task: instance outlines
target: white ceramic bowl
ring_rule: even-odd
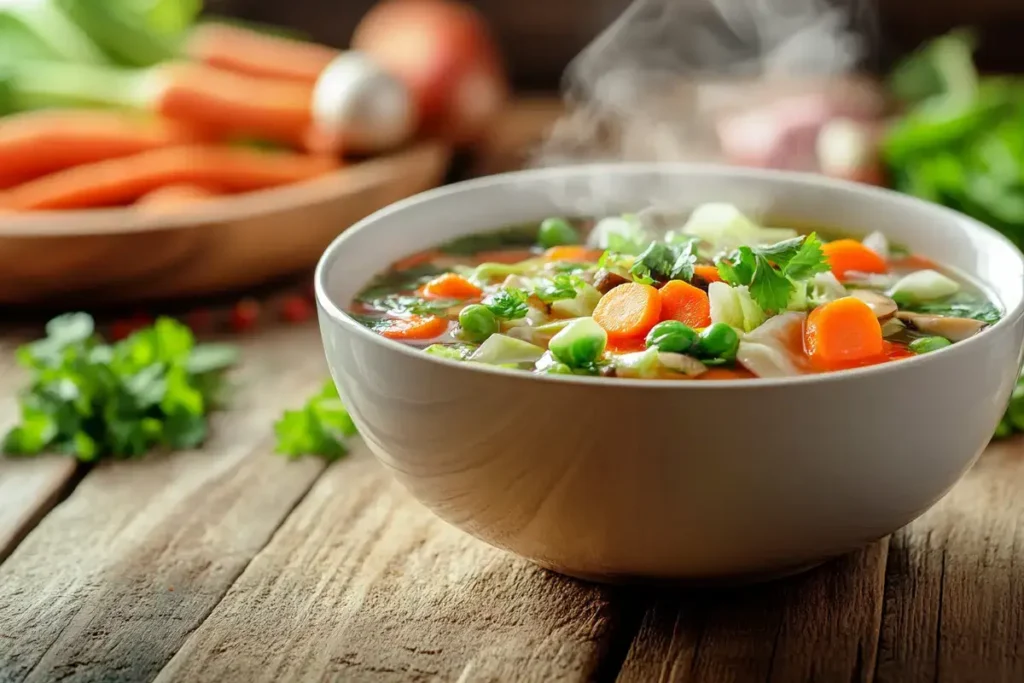
[[[788,573],[851,550],[894,531],[920,515],[953,486],[986,446],[1006,405],[1020,364],[1024,337],[1024,262],[1020,253],[1000,234],[960,214],[886,191],[804,175],[684,165],[627,164],[562,168],[494,176],[430,191],[376,213],[337,239],[322,258],[315,277],[322,333],[333,377],[365,440],[384,465],[429,509],[466,532],[562,573],[600,580],[754,578]],[[700,382],[548,377],[442,361],[373,334],[343,313],[346,305],[370,278],[397,259],[455,237],[554,215],[632,212],[653,202],[684,210],[709,201],[729,201],[757,215],[862,234],[877,229],[922,254],[967,273],[984,285],[1007,312],[1003,320],[974,338],[936,353],[888,365],[795,379]]]

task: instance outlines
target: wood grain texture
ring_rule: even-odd
[[[957,682],[999,683],[1024,681],[1024,524],[1024,445],[1020,437],[992,445],[965,479],[933,510],[894,536],[891,544],[877,677],[878,683]]]
[[[750,683],[802,681],[829,682],[871,681],[882,603],[884,570],[887,542],[882,541],[854,554],[797,577],[777,583],[734,590],[692,590],[672,598],[654,598],[624,664],[619,680],[625,682]]]
[[[6,558],[29,530],[49,511],[72,480],[76,471],[76,463],[72,459],[60,457],[20,460],[5,459],[0,455],[0,563]],[[16,394],[25,376],[14,360],[15,349],[22,340],[16,336],[0,339],[0,437],[16,422],[17,414]]]
[[[320,385],[327,373],[314,326],[266,331],[243,345],[245,364],[237,377],[238,391],[231,410],[215,421],[212,439],[203,450],[102,465],[90,472],[69,498],[55,508],[0,567],[0,681],[136,681],[152,679],[212,609],[324,468],[316,458],[293,463],[272,454],[271,424],[282,407],[300,402]]]
[[[222,682],[304,680],[369,681],[590,681],[609,645],[616,612],[611,602],[611,589],[594,587],[548,573],[467,536],[432,516],[391,480],[361,447],[350,459],[332,466],[242,575],[223,600],[158,677],[158,681]]]

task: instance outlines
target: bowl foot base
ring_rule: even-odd
[[[542,563],[536,563],[546,570],[576,579],[592,583],[622,585],[664,585],[706,587],[739,587],[772,582],[792,577],[812,570],[828,562],[834,558],[823,558],[795,566],[763,572],[746,573],[716,577],[652,577],[581,572],[562,569]]]

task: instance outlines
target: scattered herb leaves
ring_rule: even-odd
[[[741,285],[749,287],[752,299],[766,312],[776,312],[784,309],[794,288],[793,281],[806,279],[830,269],[828,262],[824,255],[820,241],[815,233],[762,247],[740,247],[727,258],[720,259],[717,263],[719,274],[726,283],[736,286]]]
[[[493,313],[498,317],[507,320],[512,320],[524,318],[529,310],[527,302],[528,296],[526,292],[521,289],[512,287],[505,287],[486,298],[483,303]]]
[[[698,256],[697,252],[698,240],[693,239],[683,242],[668,244],[661,242],[653,242],[636,258],[630,269],[630,273],[637,282],[648,284],[658,281],[666,281],[674,279],[692,280]]]
[[[160,445],[181,450],[201,445],[208,433],[208,414],[220,404],[224,372],[238,362],[238,349],[228,345],[196,345],[191,329],[169,318],[160,318],[150,327],[142,329],[123,340],[109,346],[96,334],[93,319],[82,312],[58,316],[46,325],[47,337],[17,349],[17,359],[31,374],[30,382],[19,394],[20,421],[4,438],[3,451],[13,456],[32,456],[46,451],[61,452],[85,461],[138,457]]]
[[[574,299],[577,295],[577,290],[585,284],[579,277],[566,274],[559,274],[550,280],[542,281],[534,290],[534,294],[544,303],[549,304],[559,300]]]
[[[308,400],[301,409],[286,411],[274,426],[277,441],[276,450],[290,459],[296,459],[309,455],[318,456],[330,461],[338,460],[349,452],[345,441],[358,433],[355,425],[341,401],[334,382],[328,379],[320,391]]]

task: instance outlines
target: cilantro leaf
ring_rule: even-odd
[[[30,382],[19,394],[20,421],[3,439],[3,450],[10,454],[29,456],[48,451],[64,453],[83,461],[141,456],[155,447],[193,448],[207,438],[209,413],[217,403],[223,372],[237,362],[238,352],[228,345],[197,346],[189,328],[167,317],[115,344],[108,345],[96,334],[92,317],[78,312],[54,318],[46,327],[48,337],[17,349],[18,362],[30,371]]]
[[[426,300],[417,296],[395,294],[365,302],[366,305],[375,310],[400,314],[407,313],[424,316],[435,315],[443,315],[451,308],[461,303],[458,299],[442,299]]]
[[[520,319],[526,316],[529,310],[527,303],[528,296],[526,292],[521,289],[512,287],[506,287],[488,297],[483,304],[498,317],[508,320]]]
[[[974,319],[989,324],[994,324],[1000,320],[1002,315],[999,309],[991,302],[984,300],[973,300],[959,297],[949,301],[931,302],[908,305],[903,307],[907,311],[925,314]]]
[[[721,259],[718,263],[719,274],[727,284],[735,286],[749,286],[752,282],[757,264],[755,254],[749,247],[743,246],[738,249],[727,259]]]
[[[759,254],[756,257],[756,267],[749,286],[751,296],[765,312],[777,312],[786,308],[793,288],[792,282],[779,271],[774,268],[766,257]]]
[[[661,242],[651,243],[635,260],[629,271],[636,281],[649,284],[655,281],[666,281],[674,279],[679,279],[688,281],[692,280],[697,259],[697,240],[689,240],[681,243],[669,244]]]
[[[804,238],[798,250],[794,254],[784,261],[775,260],[777,264],[783,269],[783,273],[792,280],[801,280],[809,278],[817,274],[827,272],[831,270],[829,263],[822,250],[822,244],[815,233],[811,233]]]
[[[557,274],[552,279],[543,282],[534,289],[534,294],[544,303],[549,304],[559,300],[570,299],[574,299],[577,295],[577,289],[583,286],[583,281],[577,276],[573,276],[566,274]]]
[[[277,440],[277,451],[292,459],[308,455],[317,455],[331,462],[347,455],[346,439],[357,434],[355,425],[340,399],[334,382],[328,379],[321,390],[307,401],[301,409],[285,411],[274,427]]]

